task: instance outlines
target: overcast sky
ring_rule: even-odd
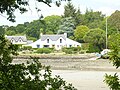
[[[18,24],[23,24],[25,22],[30,22],[34,20],[36,20],[40,17],[37,16],[43,14],[44,16],[45,18],[45,16],[54,15],[62,15],[64,11],[64,5],[67,3],[63,2],[62,1],[62,5],[59,7],[57,7],[54,3],[50,5],[53,7],[50,7],[44,4],[35,2],[35,0],[29,0],[30,2],[30,7],[28,9],[29,11],[28,12],[21,15],[22,14],[18,14],[20,13],[16,11],[15,13],[16,17],[16,22],[14,23],[11,22],[6,19],[5,17],[1,16],[0,17],[0,25],[7,25],[11,26],[12,25],[14,26]],[[100,11],[104,14],[108,15],[108,16],[112,14],[115,10],[120,10],[120,0],[72,0],[73,5],[77,8],[79,7],[82,13],[84,13],[86,9],[86,8],[91,9],[93,9],[95,11]],[[35,9],[36,5],[37,5],[37,7],[41,9],[41,10],[38,15],[37,12]]]

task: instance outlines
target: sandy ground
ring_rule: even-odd
[[[75,86],[78,90],[110,90],[107,85],[103,82],[105,73],[109,74],[113,74],[112,75],[116,72],[111,72],[97,71],[87,71],[73,70],[53,70],[53,75],[59,75],[65,80],[69,83],[72,83],[74,87]],[[120,73],[118,73],[119,74],[120,76]]]
[[[40,59],[40,63],[41,61],[42,65],[46,65],[46,66],[50,65],[52,70],[52,74],[55,75],[59,75],[65,80],[69,83],[72,83],[74,87],[75,86],[78,90],[110,90],[107,85],[103,82],[105,73],[109,74],[113,74],[117,71],[120,76],[120,69],[117,69],[116,71],[115,67],[113,67],[112,63],[110,63],[108,59],[99,59],[95,60],[96,57],[92,56],[91,58],[91,56],[87,56],[87,58],[83,56],[75,56],[77,57],[70,56],[64,57],[60,56],[62,57],[54,59],[49,58],[45,59]],[[22,63],[27,61],[26,59],[18,60],[17,59],[12,62],[14,63]]]

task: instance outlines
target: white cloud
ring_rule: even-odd
[[[114,13],[115,10],[109,7],[101,7],[95,10],[98,11],[102,11],[102,13],[108,15],[106,16],[110,16],[113,12]]]

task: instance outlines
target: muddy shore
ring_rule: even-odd
[[[43,55],[33,56],[39,58],[39,60],[42,64],[43,65],[47,66],[51,66],[52,71],[52,75],[61,75],[59,76],[68,82],[68,83],[72,83],[78,90],[109,90],[108,86],[103,82],[104,78],[104,76],[106,73],[109,74],[113,74],[117,71],[120,76],[120,69],[116,69],[108,59],[96,59],[97,57],[96,58],[95,54],[86,54],[82,55],[56,55],[58,56],[52,55]],[[28,61],[26,60],[30,60],[29,57],[30,56],[18,56],[20,57],[15,57],[12,63],[16,64],[17,63],[24,63]]]

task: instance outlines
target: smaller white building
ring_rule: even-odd
[[[24,45],[29,44],[34,42],[31,40],[27,40],[26,36],[9,36],[5,35],[6,38],[13,44],[19,44]]]
[[[41,38],[38,40],[30,44],[24,45],[27,46],[32,46],[32,48],[56,48],[54,49],[59,50],[64,47],[76,47],[80,46],[81,48],[81,44],[75,41],[68,38],[67,39],[67,34],[65,33],[63,34],[49,35],[45,35],[41,34]]]
[[[26,36],[9,36],[5,35],[6,38],[13,44],[27,44],[27,40]]]

